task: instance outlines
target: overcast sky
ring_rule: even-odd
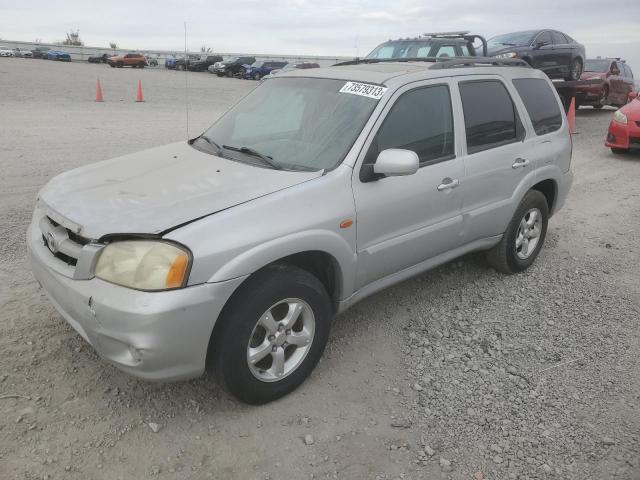
[[[384,40],[434,31],[467,30],[487,36],[527,29],[552,28],[568,33],[586,46],[588,56],[620,56],[627,59],[640,78],[640,0],[537,0],[533,2],[518,0],[505,1],[499,0],[392,0],[184,0],[180,1],[156,0],[62,0],[0,0],[0,39],[53,42],[63,39],[67,30],[79,29],[82,40],[89,46],[107,46],[111,42],[128,49],[184,49],[183,21],[187,22],[187,45],[190,50],[199,50],[203,44],[218,52],[353,56],[362,56]]]

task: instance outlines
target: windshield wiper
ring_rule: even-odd
[[[201,136],[197,137],[197,139],[201,139],[208,143],[210,145],[216,150],[216,154],[220,156],[222,156],[221,155],[223,151],[223,147],[222,147],[214,141],[208,137],[203,134]]]
[[[280,170],[283,168],[269,156],[263,154],[254,149],[245,146],[239,147],[224,145],[221,147],[228,150],[236,151],[250,155],[261,159],[261,160],[275,169]]]

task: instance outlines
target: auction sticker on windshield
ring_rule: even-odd
[[[387,87],[369,84],[354,82],[348,82],[338,91],[341,93],[346,93],[363,96],[377,100],[379,100],[383,96],[387,89]]]

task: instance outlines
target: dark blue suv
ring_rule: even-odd
[[[285,61],[278,61],[266,60],[264,61],[257,61],[253,63],[249,68],[245,68],[242,78],[246,79],[250,79],[259,80],[263,77],[271,73],[272,70],[277,69],[281,69],[289,63]]]

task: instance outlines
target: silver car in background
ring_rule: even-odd
[[[40,191],[28,234],[29,258],[36,278],[62,315],[106,361],[133,375],[154,381],[194,378],[211,366],[223,386],[243,401],[256,404],[271,401],[295,389],[312,372],[326,345],[332,318],[366,296],[471,251],[486,250],[490,264],[504,273],[522,272],[535,260],[544,242],[549,217],[562,207],[571,185],[571,141],[560,100],[547,77],[517,60],[358,61],[340,66],[285,72],[260,84],[199,137],[75,169],[55,177]]]

